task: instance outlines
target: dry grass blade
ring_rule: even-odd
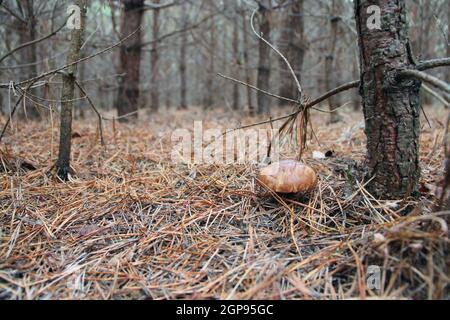
[[[256,166],[250,164],[234,165],[184,165],[171,163],[171,129],[184,127],[192,131],[192,122],[200,116],[194,108],[142,119],[135,128],[109,121],[104,128],[105,147],[98,144],[98,132],[95,120],[74,126],[73,165],[76,174],[68,183],[61,183],[48,172],[54,161],[57,132],[45,124],[27,123],[5,136],[0,159],[0,299],[208,299],[213,298],[260,299],[449,298],[449,265],[448,212],[431,213],[437,201],[433,190],[425,191],[420,199],[402,202],[376,200],[368,192],[359,174],[365,154],[365,140],[360,117],[344,115],[350,131],[339,125],[326,126],[323,115],[311,115],[315,133],[322,144],[308,140],[305,131],[295,131],[295,124],[303,128],[305,119],[292,117],[283,127],[282,134],[296,133],[303,144],[309,142],[301,158],[319,173],[320,181],[316,191],[297,197],[283,197],[270,194],[255,181]],[[442,174],[442,155],[434,145],[442,145],[445,127],[436,125],[445,111],[429,109],[430,120],[438,129],[423,129],[421,145],[423,185],[435,185]],[[215,110],[213,114],[203,114],[205,127],[229,126],[231,122],[252,123],[255,119],[230,119],[229,114]],[[383,279],[381,290],[371,289],[365,281],[372,265],[381,267]],[[334,157],[320,160],[311,158],[311,150],[334,150]],[[286,144],[281,151],[284,158],[295,158],[299,148]],[[403,216],[404,207],[416,208],[409,216]],[[23,162],[32,163],[34,168],[23,166]]]

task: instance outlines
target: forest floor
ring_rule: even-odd
[[[74,121],[72,166],[76,173],[64,184],[55,177],[53,167],[57,156],[58,138],[57,123],[14,122],[0,148],[0,299],[280,299],[417,298],[449,298],[449,264],[448,212],[432,213],[436,200],[434,195],[443,174],[443,139],[447,111],[437,108],[425,108],[432,127],[423,120],[421,140],[421,196],[417,199],[405,199],[401,201],[379,201],[370,195],[357,171],[364,166],[365,144],[362,115],[354,112],[342,112],[343,122],[327,125],[327,115],[316,113],[311,119],[317,138],[310,141],[303,160],[319,172],[319,184],[314,192],[296,197],[271,195],[255,182],[258,166],[249,164],[213,165],[182,165],[171,162],[171,132],[176,128],[193,128],[193,120],[203,119],[205,127],[225,126],[229,128],[263,119],[230,116],[229,111],[204,112],[194,108],[187,111],[170,111],[141,120],[135,125],[104,122],[105,146],[101,146],[95,120]],[[314,159],[312,151],[333,151],[330,158]],[[288,148],[283,157],[295,157],[294,148]],[[405,208],[411,208],[408,215],[403,214]],[[378,271],[381,285],[376,286]]]

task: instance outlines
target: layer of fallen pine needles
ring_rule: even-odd
[[[313,193],[297,197],[280,197],[263,190],[255,181],[256,165],[183,165],[170,162],[172,129],[193,127],[193,121],[204,117],[206,126],[224,125],[231,127],[254,122],[259,119],[230,118],[229,113],[219,112],[205,114],[196,109],[153,116],[134,125],[104,123],[105,147],[100,146],[96,121],[75,121],[73,138],[73,166],[75,173],[67,184],[56,179],[53,168],[57,154],[58,131],[55,123],[15,122],[1,146],[0,181],[0,299],[256,299],[449,298],[449,265],[448,212],[433,212],[435,190],[442,176],[443,160],[442,151],[445,111],[428,108],[427,112],[432,126],[423,125],[421,148],[421,198],[398,201],[378,201],[368,192],[360,174],[364,169],[365,142],[361,114],[343,112],[343,122],[327,126],[326,115],[314,115],[312,121],[316,138],[310,141],[303,159],[321,175],[319,185]],[[381,273],[381,289],[369,288],[367,280],[374,265]],[[327,159],[313,159],[314,150],[331,151]],[[296,154],[294,149],[284,155],[288,158]]]

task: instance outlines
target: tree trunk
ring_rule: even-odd
[[[244,9],[241,13],[243,28],[243,55],[245,70],[245,75],[246,83],[250,84],[251,80],[250,61],[248,53],[249,48],[248,33],[248,21],[247,16]],[[255,110],[252,99],[252,89],[247,86],[247,97],[248,111],[250,116],[254,116]]]
[[[430,35],[430,29],[435,22],[435,19],[430,19],[431,4],[426,4],[422,1],[410,1],[405,3],[410,13],[411,11],[411,18],[413,25],[410,39],[412,51],[417,58],[417,60],[425,60],[431,58],[430,52],[429,48],[433,47]],[[421,96],[422,105],[431,105],[433,101],[430,95],[426,94]]]
[[[234,68],[235,78],[239,78],[239,64],[240,66],[239,60],[240,62],[239,55],[239,27],[238,14],[237,12],[233,12],[233,25],[234,23],[233,30],[232,44],[233,52],[233,56],[235,60],[235,64]],[[233,90],[232,94],[233,100],[232,106],[233,110],[238,110],[239,108],[239,86],[237,83],[233,83]]]
[[[411,19],[413,22],[411,28],[411,37],[410,42],[415,54],[420,59],[422,54],[423,40],[423,27],[424,23],[423,18],[423,9],[418,1],[412,1],[408,3],[409,12],[410,10]]]
[[[75,113],[75,119],[79,118],[84,119],[85,119],[85,111],[87,107],[87,103],[86,99],[80,99],[84,96],[82,92],[78,88],[77,93],[77,98],[80,98],[79,104],[78,113]],[[79,82],[82,83],[86,78],[86,69],[87,65],[86,63],[82,63],[79,67]],[[82,54],[81,56],[80,54],[80,58],[83,58]]]
[[[447,34],[447,49],[446,54],[447,52],[447,57],[450,57],[450,1],[448,1],[448,9],[447,15],[448,13],[447,22],[448,27]],[[444,79],[448,82],[450,82],[450,67],[447,67],[446,70],[446,79]]]
[[[360,111],[361,107],[361,98],[357,90],[352,90],[351,95],[352,103],[354,112],[355,111]],[[352,79],[357,79],[359,73],[359,69],[358,58],[356,55],[352,65]]]
[[[140,69],[142,46],[142,32],[139,28],[141,27],[144,10],[144,0],[123,0],[124,6],[121,22],[121,36],[125,37],[138,30],[135,34],[121,45],[120,52],[120,73],[124,74],[119,80],[119,89],[117,102],[118,115],[122,116],[138,111]],[[132,117],[137,119],[137,112],[133,116],[129,116],[120,120],[127,121]]]
[[[283,21],[280,37],[280,42],[279,46],[285,54],[285,56],[291,64],[296,74],[297,78],[301,81],[301,71],[306,50],[306,47],[304,31],[304,19],[303,14],[304,0],[295,0],[286,10]],[[284,61],[280,61],[280,95],[292,99],[297,99],[299,94],[297,87],[292,78],[291,74]],[[282,106],[288,103],[285,101],[281,101]]]
[[[339,23],[340,19],[337,15],[338,15],[338,10],[336,0],[333,0],[332,4],[332,8],[329,26],[331,36],[330,41],[330,45],[328,54],[325,58],[325,89],[327,92],[331,90],[336,87],[336,73],[335,66],[336,50],[338,34]],[[336,94],[328,99],[328,107],[330,111],[337,108],[340,105]],[[335,123],[340,121],[340,117],[337,111],[335,111],[330,113],[329,118],[329,123]]]
[[[259,41],[259,57],[258,66],[257,87],[262,90],[270,91],[270,48],[267,44],[262,41]],[[266,40],[270,42],[270,34],[271,28],[269,16],[270,16],[271,5],[270,0],[266,0],[262,2],[259,8],[259,24],[260,28],[259,32]],[[270,101],[268,96],[258,91],[257,95],[258,111],[259,114],[268,114]]]
[[[158,65],[159,55],[158,48],[159,42],[153,42],[151,54],[151,109],[154,111],[158,111],[160,106],[159,97],[159,86]],[[160,9],[153,9],[153,17],[152,36],[153,40],[158,39],[159,35],[159,21]],[[161,0],[154,0],[154,4],[159,4]]]
[[[204,106],[207,110],[212,107],[214,103],[214,91],[215,85],[214,87],[215,79],[215,57],[214,57],[216,49],[216,22],[214,18],[212,18],[211,24],[209,32],[209,52],[206,53],[207,57],[208,71],[206,87],[206,90],[204,98]]]
[[[26,16],[25,18],[27,23],[22,25],[22,29],[20,33],[20,43],[25,43],[36,40],[36,32],[37,22],[34,11],[33,2],[32,0],[21,0],[20,4],[24,11]],[[23,80],[32,78],[37,76],[38,72],[36,63],[37,61],[37,45],[33,44],[26,47],[21,50],[21,63],[26,64],[31,64],[24,70],[27,70],[24,75],[25,76]],[[26,116],[32,119],[39,119],[40,115],[39,111],[32,101],[29,99],[25,99]],[[39,90],[36,88],[30,90],[29,93],[36,96],[39,95]]]
[[[184,31],[181,36],[180,55],[179,69],[180,77],[180,102],[179,109],[187,109],[187,88],[186,75],[187,59],[186,55],[187,45],[187,35],[188,37],[187,31]],[[187,28],[188,18],[187,11],[187,5],[183,4],[181,11],[182,26],[183,30]]]
[[[70,164],[72,125],[73,101],[74,97],[75,85],[77,68],[77,64],[74,65],[64,70],[62,78],[61,112],[60,117],[60,133],[59,152],[57,164],[57,175],[63,180],[67,180],[68,176],[71,171]],[[71,42],[69,52],[66,61],[67,65],[80,59],[80,50],[83,43],[83,37],[85,28],[87,5],[87,0],[77,0],[75,4],[81,8],[81,29],[74,29],[71,33]]]
[[[367,163],[369,171],[369,177],[373,179],[369,185],[369,189],[375,196],[383,198],[396,199],[404,198],[417,192],[420,173],[419,160],[419,138],[420,82],[413,80],[401,79],[397,77],[398,71],[415,67],[408,40],[405,4],[405,0],[355,0],[354,6],[359,42],[361,66],[361,83],[360,90],[365,120],[365,133],[367,137]],[[371,16],[367,11],[368,7],[375,4],[381,8],[381,30],[374,29],[370,31],[368,21]]]

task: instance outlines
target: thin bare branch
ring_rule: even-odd
[[[422,61],[417,65],[417,69],[421,71],[439,67],[445,67],[443,66],[449,67],[450,65],[450,57],[448,57],[446,58],[433,59],[431,60]]]
[[[24,48],[41,42],[47,39],[52,37],[57,34],[60,30],[66,26],[67,22],[67,19],[64,24],[60,26],[60,27],[49,34],[45,36],[35,40],[24,43],[13,49],[0,58],[0,63],[2,62],[8,57],[14,53]]]
[[[222,74],[218,73],[218,77],[219,76],[223,78],[240,84],[251,88],[252,89],[263,93],[269,96],[295,104],[299,104],[299,101],[292,99],[280,96],[258,88],[257,87],[239,80],[226,76]]]
[[[262,36],[264,35],[257,34],[259,33],[255,30],[254,23],[254,17],[258,10],[258,8],[255,8],[253,12],[250,19],[251,27],[254,34],[262,41],[266,44],[281,57],[286,64],[289,69],[292,76],[296,84],[298,92],[299,92],[299,100],[303,99],[302,98],[302,94],[303,94],[301,85],[299,80],[287,58],[273,45]]]
[[[360,81],[354,81],[347,83],[336,88],[328,92],[313,100],[302,105],[296,102],[299,106],[298,110],[287,115],[276,118],[270,119],[256,123],[239,127],[232,130],[233,131],[247,128],[252,127],[283,120],[297,116],[299,113],[308,108],[312,108],[316,105],[332,96],[337,94],[359,86]],[[259,89],[253,86],[244,83],[234,79],[226,77],[226,78],[235,81],[237,81],[243,85],[247,85],[266,94],[269,94],[270,96],[277,97],[277,96]],[[288,99],[283,97],[279,97],[277,98]],[[318,111],[322,111],[324,110],[316,109]]]
[[[399,73],[400,76],[413,77],[423,81],[429,83],[435,87],[445,92],[450,93],[450,84],[447,83],[435,77],[418,70],[404,70]]]
[[[97,115],[98,121],[99,130],[101,143],[104,147],[105,144],[103,134],[102,122],[103,118],[101,114],[96,107],[93,102],[90,98],[86,91],[84,89],[79,82],[75,79],[75,83],[76,85],[84,96],[85,96],[89,103],[91,107]]]
[[[5,10],[6,11],[13,16],[19,21],[24,24],[27,24],[27,21],[21,17],[8,7],[5,4],[1,3],[0,2],[0,6],[4,8]]]
[[[3,128],[1,133],[0,134],[0,144],[1,142],[3,137],[11,121],[11,120],[15,113],[19,105],[25,96],[27,91],[32,87],[35,81],[31,81],[33,82],[30,82],[24,90],[24,91],[17,101],[12,110]]]
[[[48,76],[59,72],[65,69],[77,64],[91,59],[95,57],[111,50],[119,46],[124,42],[136,34],[142,27],[138,28],[133,32],[116,43],[108,47],[90,55],[78,60],[60,67],[46,72],[33,78],[16,83],[12,84],[15,86],[21,86],[33,82],[33,83],[43,78]],[[8,88],[10,85],[10,83],[0,83],[0,88]]]
[[[442,96],[436,92],[426,85],[424,84],[422,84],[422,88],[428,93],[441,102],[446,108],[450,108],[450,102],[445,99],[448,97]]]

